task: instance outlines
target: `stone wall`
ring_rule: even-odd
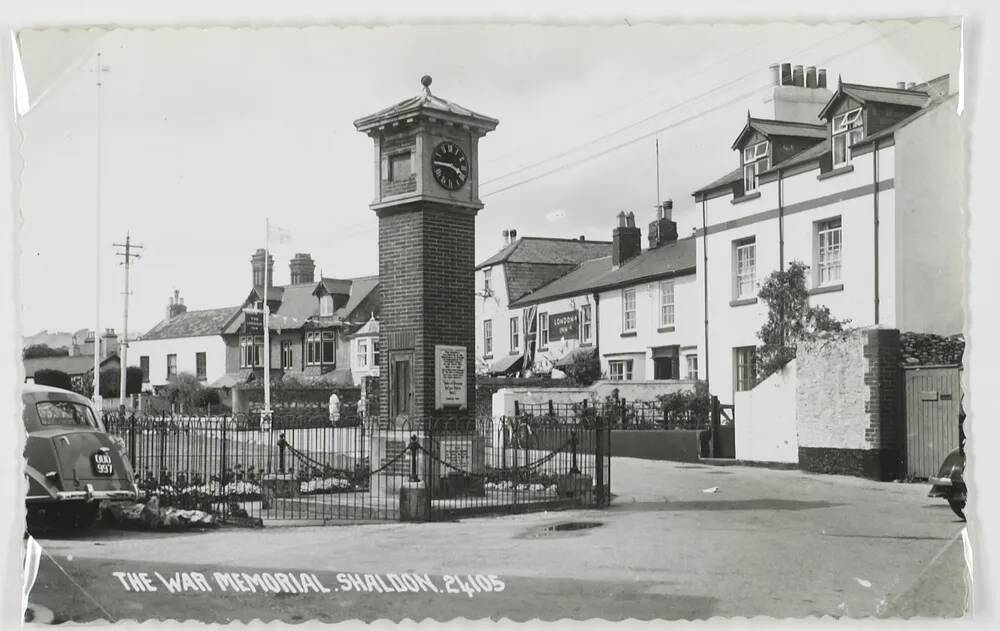
[[[900,335],[896,329],[868,328],[801,345],[797,354],[797,370],[796,413],[798,425],[799,463],[802,469],[816,472],[855,475],[876,479],[893,479],[901,475],[903,430],[902,379],[900,364]]]
[[[931,334],[907,332],[900,334],[901,361],[905,366],[961,365],[964,353],[965,343],[964,337],[960,334],[947,337]]]

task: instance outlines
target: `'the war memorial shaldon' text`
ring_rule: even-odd
[[[316,573],[296,572],[177,572],[166,574],[158,572],[127,572],[117,571],[112,574],[127,592],[207,593],[213,592],[254,593],[258,592],[296,594],[344,592],[387,593],[427,592],[451,594],[464,594],[471,598],[477,594],[505,591],[505,582],[495,575],[444,575],[439,578],[423,574],[405,573],[399,574],[337,573],[328,587]]]

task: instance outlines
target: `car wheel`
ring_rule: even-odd
[[[949,506],[950,506],[954,513],[964,521],[966,520],[964,513],[964,509],[966,504],[966,500],[948,499]]]

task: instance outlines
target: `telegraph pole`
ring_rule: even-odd
[[[127,353],[128,345],[128,315],[130,291],[129,286],[129,274],[132,258],[139,259],[140,255],[132,250],[140,249],[144,246],[131,244],[129,232],[124,244],[116,243],[112,245],[117,248],[125,248],[116,252],[116,256],[123,257],[124,261],[120,264],[124,266],[124,288],[123,295],[124,299],[123,328],[122,339],[119,345],[120,375],[120,384],[119,407],[124,409],[126,396]]]

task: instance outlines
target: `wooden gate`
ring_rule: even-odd
[[[941,464],[948,453],[959,447],[959,414],[961,397],[960,374],[961,368],[957,366],[930,366],[905,368],[905,390],[906,464],[908,478],[926,478],[936,475]]]

